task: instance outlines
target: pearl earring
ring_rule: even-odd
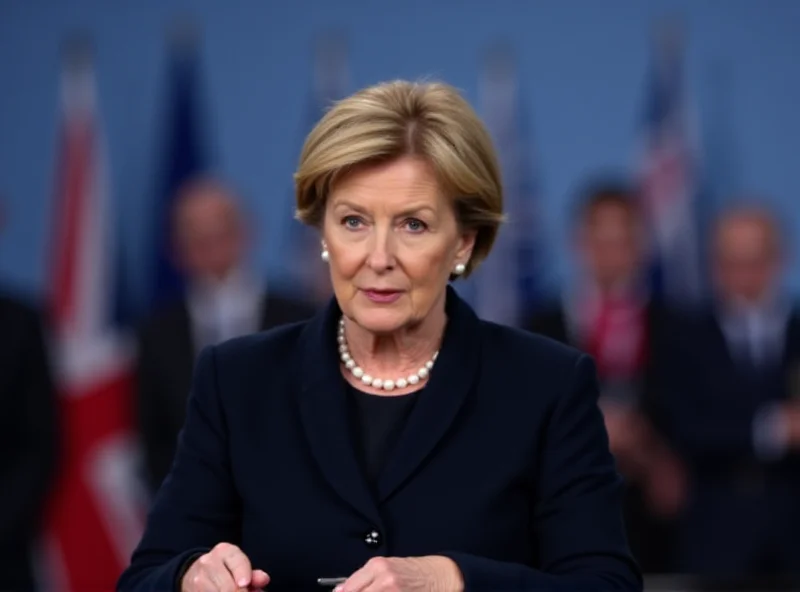
[[[322,250],[321,255],[320,255],[323,262],[328,263],[330,258],[329,252],[327,249],[323,249],[325,250]]]
[[[466,266],[462,263],[460,263],[456,265],[454,269],[454,273],[457,275],[462,275],[466,270]]]

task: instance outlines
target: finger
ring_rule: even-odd
[[[223,563],[228,570],[237,587],[244,588],[251,584],[252,572],[251,564],[248,558],[240,549],[234,547],[222,557]]]
[[[397,588],[389,584],[389,582],[378,575],[377,577],[360,589],[359,592],[395,592]]]
[[[215,558],[203,566],[205,575],[213,585],[214,592],[234,592],[238,587],[235,582],[231,573],[221,558]]]
[[[371,566],[365,566],[352,574],[345,582],[334,589],[334,592],[364,592],[369,585],[374,581],[376,575]]]
[[[256,588],[263,588],[269,584],[270,578],[268,574],[262,570],[257,569],[253,570],[251,580],[250,586]]]
[[[378,576],[360,592],[396,592],[399,590],[394,579],[384,576]]]

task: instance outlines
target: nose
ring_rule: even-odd
[[[369,241],[369,253],[367,259],[367,263],[371,270],[378,274],[387,272],[394,268],[396,264],[394,239],[390,230],[386,228],[375,227],[372,233],[371,241]]]

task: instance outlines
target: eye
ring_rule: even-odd
[[[422,232],[427,229],[427,225],[419,219],[414,218],[410,218],[405,221],[406,228],[413,233],[417,233]]]
[[[351,216],[345,216],[342,220],[342,225],[349,229],[355,230],[359,228],[362,222],[358,216],[349,215]]]

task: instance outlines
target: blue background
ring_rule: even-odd
[[[167,32],[176,14],[191,13],[202,26],[204,94],[215,168],[240,189],[259,229],[255,265],[278,280],[293,263],[281,249],[291,227],[291,174],[306,129],[315,36],[332,27],[347,34],[350,53],[351,90],[392,77],[438,77],[459,87],[475,105],[482,52],[497,40],[508,40],[516,47],[534,150],[529,164],[536,169],[553,277],[560,280],[571,276],[566,219],[570,197],[581,177],[598,169],[634,170],[637,152],[636,122],[645,91],[651,29],[656,18],[673,13],[684,16],[688,27],[687,61],[689,88],[699,107],[709,180],[719,191],[752,191],[780,210],[792,235],[800,222],[796,173],[800,159],[800,2],[793,0],[605,0],[524,1],[520,0],[292,1],[236,0],[224,2],[0,0],[0,202],[4,202],[8,222],[0,235],[0,279],[35,294],[45,286],[54,179],[60,46],[65,36],[76,29],[87,29],[95,39],[100,106],[109,145],[113,196],[119,214],[125,220],[124,241],[127,255],[140,276],[145,247],[151,239],[149,221],[157,191],[163,132],[163,110],[167,104]],[[798,286],[798,268],[792,263],[789,280]]]

